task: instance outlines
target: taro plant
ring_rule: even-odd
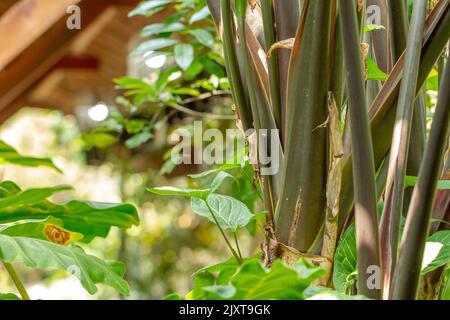
[[[11,181],[0,181],[0,262],[16,287],[21,299],[26,300],[30,299],[25,286],[15,269],[13,263],[21,263],[30,268],[37,269],[60,269],[77,277],[82,285],[91,295],[97,291],[97,284],[106,284],[124,295],[128,295],[130,291],[128,284],[123,278],[125,271],[125,266],[117,261],[103,260],[88,254],[76,243],[88,243],[98,237],[106,237],[112,227],[128,228],[139,223],[139,219],[136,209],[130,204],[114,204],[74,200],[63,203],[55,203],[48,199],[56,193],[73,189],[66,185],[22,190],[18,185]],[[0,163],[24,166],[46,166],[60,171],[50,159],[25,156],[20,155],[16,150],[0,140]],[[0,293],[0,299],[20,299],[13,293]]]
[[[315,279],[320,286],[337,289],[340,293],[359,294],[374,299],[426,299],[449,298],[449,213],[450,203],[449,180],[450,66],[448,62],[448,43],[450,36],[450,1],[318,0],[206,0],[223,42],[224,60],[237,115],[237,126],[243,130],[248,142],[248,150],[265,214],[265,241],[262,247],[266,275],[280,271],[280,260],[296,270],[298,260],[314,264],[326,271]],[[223,221],[239,223],[251,219],[247,211],[226,196],[214,192],[227,176],[229,168],[220,165],[212,171],[217,174],[210,186],[197,189],[151,188],[155,194],[191,196],[193,211],[216,223],[239,267],[227,271],[228,262],[196,277],[192,298],[213,298],[218,295],[229,298],[254,297],[239,294],[238,275],[256,267],[248,267],[245,257],[240,256],[238,245],[232,246]],[[279,164],[280,170],[267,174],[267,157]],[[263,138],[249,129],[276,133]],[[252,292],[258,288],[257,284],[247,282],[245,290]],[[270,298],[303,298],[295,295],[275,295]],[[292,289],[299,295],[302,289]]]
[[[259,177],[266,202],[268,230],[274,230],[266,244],[266,261],[289,260],[284,253],[287,248],[298,256],[314,255],[327,261],[320,264],[331,274],[334,260],[334,282],[339,282],[340,265],[351,258],[358,267],[346,275],[346,281],[354,277],[359,293],[375,299],[413,299],[417,296],[424,252],[428,234],[446,227],[445,221],[430,230],[438,178],[448,175],[444,169],[444,156],[448,146],[450,67],[446,66],[445,49],[450,36],[450,1],[413,1],[410,20],[405,1],[278,1],[212,0],[208,2],[224,42],[225,59],[233,96],[244,128],[279,129],[279,147],[282,151],[281,170],[277,175]],[[431,118],[431,131],[426,131],[426,113],[422,91],[429,73],[439,68],[440,86],[437,105]],[[433,278],[422,290],[434,290],[432,297],[437,297],[444,284],[443,273],[448,260],[442,259],[438,267],[441,275]],[[443,211],[435,212],[434,219],[448,220],[448,193],[445,193],[445,204],[439,203]],[[405,181],[409,175],[418,177],[413,193],[405,191]],[[342,254],[343,248],[352,233],[355,251]],[[445,254],[449,242],[443,241],[437,257]],[[340,286],[326,277],[322,279],[324,285]],[[377,202],[384,203],[380,220],[377,211]],[[405,227],[401,228],[403,218]]]

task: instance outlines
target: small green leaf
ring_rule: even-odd
[[[174,49],[175,59],[178,65],[182,70],[186,71],[192,63],[194,60],[194,49],[192,45],[186,44],[177,44]]]
[[[176,95],[187,95],[191,96],[196,97],[200,95],[200,93],[198,90],[191,88],[185,87],[181,87],[183,88],[170,88],[168,91]]]
[[[141,132],[126,140],[125,144],[127,148],[132,149],[136,148],[140,146],[150,140],[153,136],[153,134],[147,130],[142,132]]]
[[[125,128],[128,134],[135,134],[141,132],[148,123],[149,123],[148,120],[142,119],[131,119],[125,121]]]
[[[191,34],[203,45],[207,47],[212,47],[214,43],[214,38],[210,32],[204,29],[193,29],[188,32]]]
[[[157,39],[152,39],[144,42],[139,45],[136,49],[132,51],[131,55],[141,55],[146,53],[150,51],[153,51],[169,47],[178,43],[179,43],[179,41],[174,39],[166,38],[155,38]]]
[[[207,201],[220,226],[224,229],[230,229],[235,232],[238,228],[244,227],[249,223],[253,216],[253,215],[245,204],[234,198],[227,196],[216,194],[210,194],[206,200],[195,198],[191,199],[191,205],[194,212],[199,215],[205,217],[215,224],[215,220],[210,211],[205,201]]]
[[[369,24],[364,26],[364,31],[366,32],[370,32],[376,30],[385,30],[385,27],[382,25],[373,24]]]
[[[376,64],[371,58],[367,57],[366,61],[367,67],[367,80],[376,80],[383,81],[387,80],[388,76],[388,75],[381,70],[380,70]]]
[[[140,36],[145,37],[155,35],[162,33],[167,33],[178,32],[186,29],[185,25],[179,22],[175,22],[168,24],[164,23],[160,23],[152,24],[147,26],[142,30]]]
[[[437,190],[450,190],[450,180],[439,180],[437,183]],[[407,176],[405,177],[405,181],[404,183],[405,187],[412,187],[416,185],[417,183],[418,178],[413,176]]]
[[[189,23],[192,24],[196,22],[204,19],[210,16],[210,12],[208,6],[204,6],[203,8],[193,14],[190,19]]]
[[[232,175],[224,171],[220,171],[215,177],[210,185],[211,193],[215,192],[223,183],[227,178],[234,180],[237,184],[238,186],[239,184],[239,183],[237,179]]]
[[[158,195],[171,196],[178,196],[191,197],[205,199],[209,195],[210,191],[210,189],[187,189],[172,187],[168,186],[170,187],[161,187],[151,188],[147,190],[151,192]]]
[[[446,230],[437,232],[430,236],[427,241],[424,253],[423,263],[421,273],[423,275],[449,263],[450,263],[450,231]]]
[[[185,76],[188,80],[192,80],[197,76],[203,71],[203,66],[198,60],[194,60],[194,61],[191,65],[185,72]]]
[[[109,147],[118,141],[117,137],[109,133],[103,132],[88,132],[90,133],[83,134],[83,136],[82,137],[85,143],[87,148],[100,148],[100,149]]]
[[[433,69],[427,79],[426,84],[426,90],[436,91],[436,93],[439,89],[439,77],[438,72],[434,69]]]
[[[198,179],[203,178],[221,171],[233,169],[236,169],[241,167],[241,165],[237,164],[224,164],[226,165],[221,165],[220,167],[206,171],[202,172],[198,174],[191,174],[187,176],[191,178],[194,179]]]
[[[47,158],[42,158],[26,156],[23,156],[18,153],[16,149],[5,143],[4,141],[0,140],[0,164],[10,164],[31,167],[35,167],[42,166],[49,167],[61,172],[61,170],[55,166],[51,160]]]
[[[206,71],[211,74],[215,75],[220,78],[222,78],[226,76],[225,72],[223,67],[221,66],[216,62],[210,59],[205,57],[201,57],[199,60],[203,65]]]
[[[150,1],[145,1],[140,3],[136,8],[129,12],[128,16],[131,17],[138,15],[142,15],[146,16],[152,14],[161,10],[165,7],[164,6],[172,2],[172,0],[154,0]]]

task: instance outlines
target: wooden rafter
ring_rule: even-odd
[[[4,68],[15,58],[51,27],[55,23],[59,20],[66,14],[67,8],[71,5],[78,4],[80,0],[38,0],[23,0],[18,2],[8,10],[5,14],[0,17],[0,42],[4,44],[0,53],[0,71]]]
[[[17,99],[27,90],[31,87],[69,52],[69,43],[76,37],[110,5],[109,1],[105,0],[84,0],[79,3],[82,13],[82,30],[69,30],[66,25],[66,18],[65,16],[55,23],[51,28],[35,41],[15,59],[0,72],[0,111]]]
[[[115,11],[111,6],[119,6],[131,8],[137,5],[141,0],[64,0],[66,4],[75,2],[80,5],[82,30],[68,30],[66,26],[66,20],[68,16],[65,9],[60,17],[44,30],[40,27],[40,36],[36,30],[34,34],[35,39],[27,38],[21,46],[22,50],[16,49],[16,53],[8,58],[10,62],[0,72],[0,124],[23,106],[34,106],[28,98],[30,93],[55,68],[77,67],[83,69],[96,69],[99,62],[89,58],[79,56],[82,52],[77,53],[73,46],[75,40],[84,39],[85,34],[101,32],[103,24],[94,22],[108,20],[112,17],[111,11]],[[16,22],[15,28],[19,29],[16,33],[17,35],[24,34],[29,26]],[[33,2],[41,6],[45,2],[62,2],[63,0],[23,0],[19,2]],[[0,43],[5,40],[1,35],[4,31],[0,22]],[[10,46],[5,43],[1,48],[0,53],[4,52]],[[20,42],[19,37],[15,36],[11,41]],[[40,11],[41,14],[48,18],[49,13]],[[41,17],[33,17],[34,21],[40,21]],[[75,57],[70,55],[74,53],[78,55]],[[13,5],[10,10],[16,9]],[[5,14],[0,17],[1,21]],[[33,15],[32,11],[27,13]],[[20,30],[21,26],[25,29]]]

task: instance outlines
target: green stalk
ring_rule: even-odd
[[[214,22],[216,25],[218,30],[220,29],[221,21],[221,13],[220,2],[216,0],[206,0],[206,2],[213,18]]]
[[[384,279],[384,296],[387,298],[389,294],[390,279],[396,264],[397,251],[400,229],[400,218],[403,211],[404,189],[404,182],[406,174],[408,155],[413,117],[414,105],[417,89],[418,69],[420,64],[420,60],[424,27],[427,8],[427,0],[419,0],[415,2],[413,16],[408,38],[408,45],[406,52],[403,77],[401,83],[391,150],[390,155],[388,175],[386,191],[386,199],[383,213],[380,232],[381,236],[382,259]]]
[[[369,111],[372,138],[375,143],[373,146],[374,150],[375,162],[377,169],[382,164],[391,146],[392,134],[395,120],[396,106],[396,102],[400,85],[404,63],[404,59],[402,57],[395,66],[391,73],[371,107]],[[450,37],[450,11],[448,7],[450,4],[450,0],[441,0],[428,18],[424,34],[424,45],[422,51],[422,57],[419,70],[419,74],[417,88],[421,88],[424,84],[430,71],[434,66],[445,45],[446,45]],[[352,157],[349,157],[344,165],[340,209],[339,229],[341,234],[347,222],[350,220],[354,202],[354,194],[352,176]]]
[[[255,39],[248,28],[246,21],[247,0],[236,0],[235,3],[238,34],[241,45],[239,47],[245,74],[247,75],[247,87],[250,100],[250,106],[252,114],[254,120],[253,124],[257,135],[258,155],[265,154],[273,157],[277,155],[279,159],[271,160],[281,162],[283,152],[279,137],[273,137],[270,131],[277,129],[277,127],[273,116],[267,91],[265,90],[262,70],[258,67],[256,59],[258,59],[257,53],[253,51],[258,50],[258,46],[255,42]],[[267,176],[268,184],[268,188],[263,188],[264,198],[269,198],[273,200],[271,208],[278,198],[278,173],[271,176]],[[260,140],[261,129],[268,130],[267,142]],[[258,160],[261,171],[266,166]],[[274,142],[276,150],[271,150],[272,142]],[[270,207],[265,209],[271,211]],[[272,141],[273,138],[278,141]]]
[[[401,1],[393,0],[395,1],[387,1],[388,3],[389,14],[390,20],[389,19],[390,26],[389,31],[392,42],[392,46],[391,46],[394,63],[397,62],[407,46],[408,22],[407,10],[406,1],[399,0]]]
[[[370,33],[372,37],[373,50],[374,54],[375,60],[378,66],[383,72],[388,73],[391,71],[393,63],[392,60],[392,55],[390,47],[391,46],[388,32],[391,28],[389,21],[388,4],[386,0],[368,0],[367,3],[368,7],[371,6],[375,6],[381,10],[381,23],[385,28],[387,30],[375,30]]]
[[[281,123],[281,104],[280,81],[280,77],[278,61],[278,53],[276,49],[267,61],[270,85],[271,100],[275,122],[278,129],[282,130]],[[267,52],[276,41],[276,35],[273,6],[273,0],[261,0],[261,6],[263,18],[264,33],[265,39],[265,51]],[[282,138],[282,132],[280,136]]]
[[[393,299],[414,299],[416,298],[425,244],[428,234],[433,203],[435,198],[437,182],[443,165],[444,155],[449,135],[450,113],[450,73],[450,65],[446,65],[446,69],[439,92],[438,104],[436,110],[423,162],[421,167],[417,184],[414,189],[413,195],[406,220],[405,228],[401,242],[399,260],[395,270],[393,286]]]
[[[220,225],[214,212],[213,211],[213,210],[207,201],[208,200],[204,200],[208,209],[214,220],[222,236],[226,243],[232,254],[235,258],[238,263],[238,264],[242,264],[242,260],[239,255],[232,246],[227,237],[224,231]]]
[[[233,232],[234,239],[237,251],[238,254],[242,262],[242,259],[243,261],[242,255],[239,244],[237,236],[237,233],[235,232]]]
[[[249,104],[244,91],[244,87],[240,73],[239,64],[237,58],[234,36],[233,16],[231,8],[230,0],[220,0],[222,17],[223,37],[223,42],[227,72],[230,79],[230,85],[233,93],[233,97],[244,129],[245,131],[253,127],[253,120]]]
[[[444,71],[445,65],[445,55],[444,53],[439,57],[437,65],[438,65],[438,84],[440,85],[442,81],[442,75]]]
[[[336,30],[335,43],[336,45],[334,59],[334,68],[332,76],[332,81],[330,91],[332,91],[334,96],[336,100],[336,103],[341,113],[344,104],[345,86],[345,82],[344,61],[342,43],[342,38],[343,34],[340,30],[339,16],[336,21]]]
[[[411,134],[407,162],[407,175],[413,176],[417,176],[423,156],[426,142],[426,106],[425,102],[426,96],[426,91],[421,92],[416,100],[414,110],[411,130]],[[390,24],[389,33],[392,39],[394,40],[392,44],[392,54],[394,58],[394,61],[398,61],[405,50],[407,41],[409,21],[406,3],[401,1],[388,1]],[[407,189],[405,192],[404,201],[404,207],[407,208],[411,197],[411,189]],[[406,214],[405,209],[402,213]]]
[[[274,13],[276,24],[276,38],[278,41],[296,37],[297,28],[299,23],[300,13],[305,1],[307,0],[275,0],[273,3],[274,9]],[[286,126],[286,116],[287,112],[286,107],[288,80],[289,63],[291,54],[290,50],[282,49],[277,52],[278,56],[280,87],[281,110],[282,116],[281,115],[282,129],[282,140],[285,144]]]
[[[328,156],[326,152],[327,138],[327,130],[319,126],[325,123],[328,115],[327,104],[329,61],[329,39],[331,18],[331,1],[322,1],[310,0],[305,2],[302,15],[291,55],[288,78],[285,153],[284,163],[281,172],[282,184],[275,216],[276,220],[276,235],[278,240],[284,243],[294,242],[295,248],[305,253],[312,245],[324,221],[326,203],[325,194]]]
[[[3,264],[5,268],[16,287],[23,300],[31,300],[29,295],[22,281],[11,263],[3,262]]]
[[[339,0],[341,29],[346,36],[343,42],[345,60],[347,71],[347,85],[349,105],[350,123],[353,157],[353,179],[355,187],[355,209],[358,267],[358,292],[374,299],[380,299],[380,288],[369,288],[368,284],[370,280],[369,267],[380,266],[376,202],[375,169],[372,146],[364,87],[363,69],[360,48],[357,15],[354,1]]]

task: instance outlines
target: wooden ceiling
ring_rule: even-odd
[[[0,15],[1,15],[9,9],[13,4],[17,2],[17,0],[2,0],[0,3]]]
[[[116,94],[112,79],[126,75],[128,56],[132,43],[136,43],[136,38],[143,27],[151,22],[160,21],[167,16],[167,12],[163,12],[151,18],[137,17],[129,18],[128,13],[140,0],[18,0],[14,1],[0,0],[0,122],[4,121],[24,106],[38,107],[58,109],[71,114],[77,105],[98,99],[108,102],[113,101]],[[66,21],[69,16],[65,11],[61,12],[61,2],[76,3],[81,9],[82,30],[69,30],[66,25]],[[28,21],[35,21],[30,37],[30,22],[10,23],[10,20],[22,21],[24,15]],[[10,33],[14,36],[8,42],[4,42]],[[42,19],[53,22],[45,25]]]

